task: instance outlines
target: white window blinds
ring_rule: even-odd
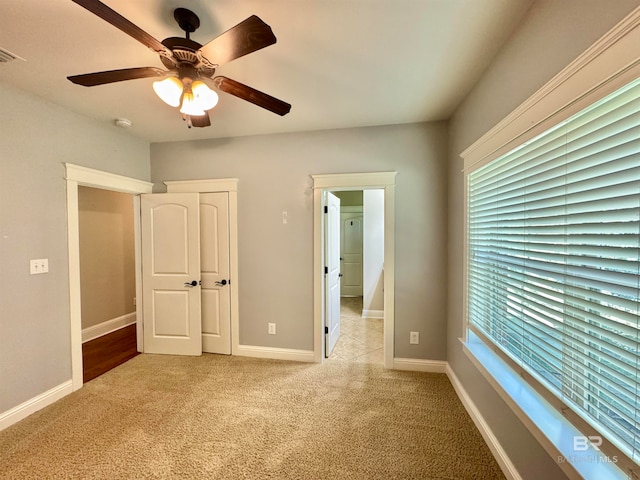
[[[592,425],[637,463],[640,459],[639,312],[640,283],[640,78],[522,146],[469,174],[468,179],[468,230],[467,313],[470,328],[483,339],[496,345],[564,403]]]

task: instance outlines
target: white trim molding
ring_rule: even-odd
[[[446,371],[447,362],[438,360],[415,359],[411,358],[393,358],[393,369],[397,370],[436,373],[445,373]]]
[[[640,76],[640,7],[638,7],[522,104],[464,151],[460,154],[464,159],[464,171],[473,170],[508,152],[517,146],[531,139]]]
[[[136,312],[131,312],[133,313],[126,314],[116,318],[111,319],[96,325],[82,329],[82,344],[92,340],[116,331],[122,328],[136,323]]]
[[[395,177],[398,172],[366,172],[364,173],[336,174],[327,174],[311,175],[313,179],[313,189],[320,189],[343,190],[351,190],[355,183],[363,188],[383,188],[388,185],[395,185]]]
[[[78,182],[79,185],[97,188],[126,193],[151,193],[153,184],[145,181],[85,167],[69,163],[64,163],[66,171],[66,180]]]
[[[16,423],[41,409],[50,405],[69,394],[73,392],[72,381],[69,380],[44,392],[11,409],[0,414],[0,431],[1,431]]]
[[[167,192],[198,193],[231,192],[237,192],[239,179],[235,178],[225,178],[221,179],[209,179],[189,180],[167,181],[162,182],[167,186]]]
[[[362,318],[379,319],[383,319],[384,317],[384,310],[369,310],[363,309],[362,312]]]
[[[270,347],[243,345],[239,345],[234,354],[240,356],[259,358],[282,360],[294,361],[312,363],[314,362],[314,351]]]

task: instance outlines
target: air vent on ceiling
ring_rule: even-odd
[[[14,60],[19,60],[26,61],[25,59],[11,52],[0,47],[0,63],[6,63],[10,62]]]

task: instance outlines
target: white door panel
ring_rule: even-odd
[[[340,199],[331,193],[326,191],[325,238],[325,261],[326,265],[325,282],[325,294],[326,298],[325,315],[325,333],[325,354],[328,358],[339,338],[340,334],[340,220]]]
[[[363,218],[361,212],[356,213],[347,212],[341,214],[341,250],[342,264],[341,295],[346,296],[359,296],[363,295]]]
[[[187,193],[172,193],[168,194],[141,194],[142,262],[143,276],[144,352],[151,353],[193,355],[200,355],[202,351],[200,292],[200,265],[199,202],[197,194]]]
[[[362,262],[352,263],[348,262],[345,260],[342,265],[342,270],[343,275],[342,280],[342,289],[343,295],[362,295]],[[346,290],[351,286],[354,290]]]
[[[211,353],[226,354],[231,354],[231,315],[230,311],[231,295],[230,288],[229,233],[228,192],[200,193],[201,256],[202,294],[202,323],[203,351]]]
[[[152,325],[154,337],[188,337],[190,332],[189,327],[188,316],[190,305],[189,292],[185,291],[174,291],[154,290],[152,293],[152,309],[151,311],[154,321]]]

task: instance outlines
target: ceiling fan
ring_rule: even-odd
[[[216,67],[276,43],[276,39],[270,27],[255,14],[203,45],[190,39],[190,34],[199,27],[200,21],[196,14],[186,8],[177,8],[174,12],[174,17],[181,29],[185,31],[185,38],[177,37],[166,38],[161,42],[98,0],[71,0],[132,37],[159,55],[167,70],[154,67],[136,67],[77,75],[67,77],[72,83],[88,87],[129,80],[154,77],[165,77],[154,83],[154,90],[161,99],[173,107],[179,107],[187,126],[204,127],[212,125],[207,111],[215,106],[219,97],[206,83],[212,84],[216,89],[242,99],[282,116],[288,114],[292,105],[225,76],[214,76]]]

